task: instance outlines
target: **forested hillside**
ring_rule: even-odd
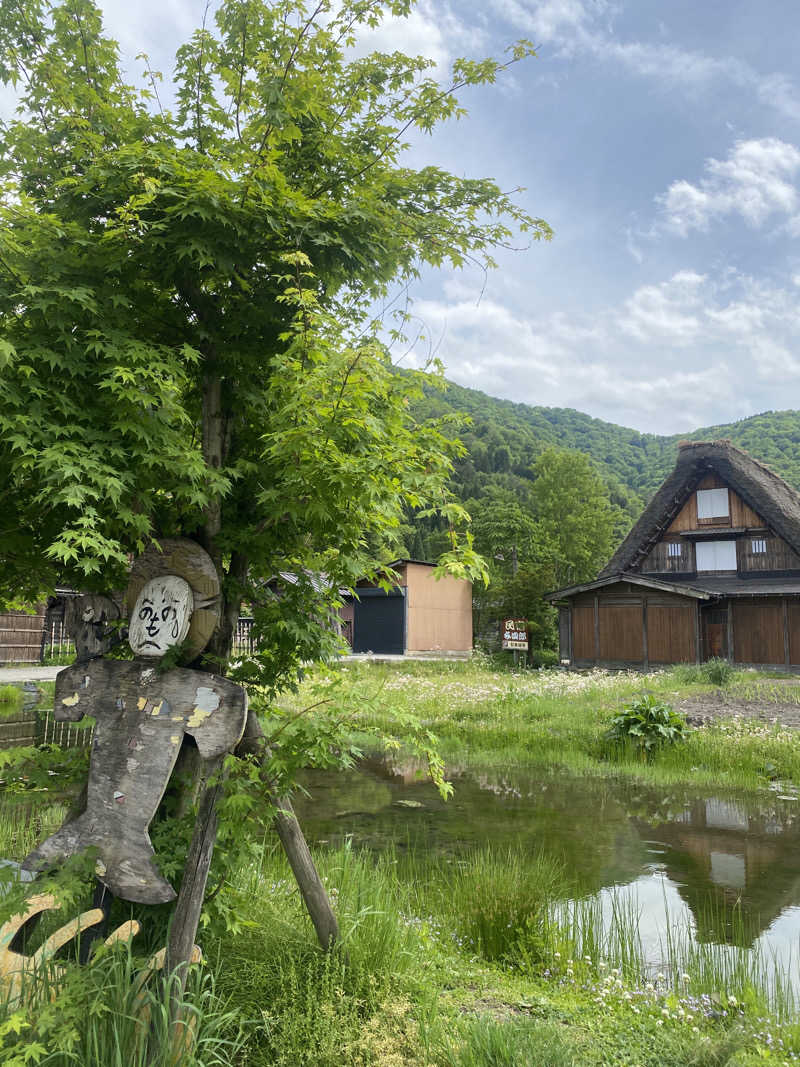
[[[545,447],[552,446],[586,452],[606,479],[616,480],[639,497],[642,503],[653,493],[674,463],[679,439],[729,438],[737,445],[767,464],[794,486],[800,490],[800,411],[768,412],[735,422],[671,436],[646,434],[594,418],[573,409],[536,407],[499,399],[450,383],[445,393],[431,392],[427,402],[430,412],[466,412],[473,424],[459,435],[470,453],[459,465],[457,480],[468,497],[484,480],[481,475],[491,476],[509,469],[523,477],[530,477],[530,466]]]

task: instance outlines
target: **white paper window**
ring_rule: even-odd
[[[668,557],[680,557],[682,554],[682,547],[681,543],[672,542],[667,544],[667,553]]]
[[[732,539],[727,541],[712,541],[706,542],[698,541],[696,545],[696,551],[697,571],[735,571],[737,567],[736,544]]]
[[[762,554],[766,553],[766,539],[751,539],[751,554]]]
[[[728,488],[697,490],[698,521],[729,517]]]

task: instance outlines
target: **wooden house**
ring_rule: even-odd
[[[577,666],[646,667],[720,657],[744,665],[800,670],[800,495],[764,465],[727,441],[681,443],[675,468],[596,580],[547,595],[558,607],[561,661]]]
[[[434,578],[434,564],[404,558],[391,564],[392,570],[398,575],[395,583],[387,592],[376,583],[364,581],[358,583],[355,597],[347,597],[343,614],[345,624],[349,623],[352,650],[357,653],[394,654],[420,653],[468,655],[472,648],[472,589],[469,581],[448,576]]]

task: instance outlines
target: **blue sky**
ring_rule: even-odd
[[[427,54],[438,61],[444,78],[448,61],[458,55],[496,55],[519,36],[535,42],[539,57],[516,66],[495,87],[466,94],[469,116],[415,142],[409,154],[415,164],[436,163],[462,175],[495,177],[505,189],[524,186],[520,202],[553,226],[554,241],[500,256],[500,267],[486,279],[476,270],[427,274],[414,289],[414,313],[427,339],[417,347],[420,362],[431,344],[446,364],[448,378],[497,396],[539,405],[567,406],[644,431],[674,433],[767,410],[800,407],[800,81],[795,73],[800,10],[795,0],[611,1],[601,0],[421,0],[410,21],[389,21],[364,44]],[[138,76],[134,55],[144,50],[167,73],[175,48],[201,20],[206,0],[101,0],[109,29]]]

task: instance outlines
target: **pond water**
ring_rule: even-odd
[[[542,850],[562,860],[580,895],[595,900],[606,916],[621,908],[638,917],[639,936],[649,962],[658,967],[670,928],[696,944],[758,948],[784,970],[797,963],[800,944],[800,795],[791,787],[778,786],[759,795],[709,794],[681,788],[655,789],[616,779],[549,774],[529,769],[448,768],[455,795],[445,803],[414,766],[392,766],[374,762],[348,774],[309,773],[304,783],[311,796],[297,801],[296,808],[309,841],[338,845],[349,837],[354,845],[372,850],[421,848],[447,862],[477,846]]]

